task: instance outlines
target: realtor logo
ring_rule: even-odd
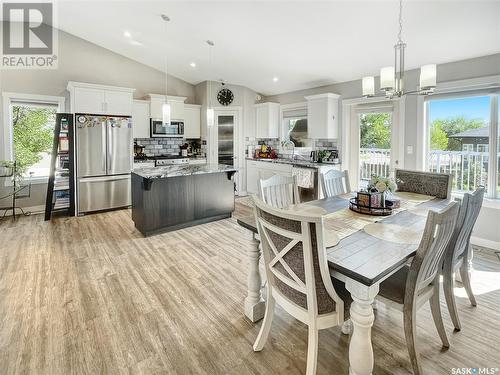
[[[56,51],[57,43],[57,30],[54,24],[54,8],[52,2],[27,3],[11,2],[5,3],[5,1],[2,5],[3,22],[2,27],[2,69],[53,69],[57,68],[57,56]]]

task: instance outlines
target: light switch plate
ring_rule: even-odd
[[[413,155],[413,146],[407,146],[407,154],[411,155],[412,153]]]

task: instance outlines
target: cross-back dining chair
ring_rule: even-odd
[[[403,312],[404,328],[409,355],[414,374],[418,375],[422,374],[417,348],[416,331],[416,313],[429,300],[434,322],[444,347],[450,347],[444,327],[440,308],[439,283],[443,259],[453,233],[459,209],[458,202],[452,202],[441,212],[429,211],[423,235],[415,256],[410,265],[404,267],[381,283],[378,300]]]
[[[318,330],[342,324],[351,300],[350,295],[343,285],[332,280],[329,273],[324,242],[323,219],[321,215],[308,215],[287,211],[272,207],[254,195],[256,223],[261,240],[267,282],[267,298],[264,318],[260,331],[253,347],[254,351],[261,351],[266,343],[270,331],[276,303],[296,319],[308,325],[308,346],[306,375],[312,375],[316,373],[318,345]]]
[[[259,193],[264,202],[276,208],[285,208],[291,205],[300,203],[297,181],[296,177],[291,177],[278,175],[274,175],[267,179],[259,179]]]
[[[320,174],[321,187],[325,198],[326,197],[332,197],[351,192],[349,178],[347,170],[341,171],[335,170],[333,169]]]
[[[455,273],[458,269],[465,289],[472,306],[476,306],[477,304],[472,291],[469,270],[469,261],[472,257],[472,250],[470,244],[470,237],[481,208],[485,191],[485,187],[479,187],[473,194],[464,194],[461,203],[454,234],[450,242],[444,262],[443,269],[443,280],[444,292],[450,316],[456,330],[461,330],[461,325],[457,310],[454,292],[454,285]]]

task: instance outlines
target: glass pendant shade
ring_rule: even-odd
[[[373,76],[369,76],[367,77],[363,77],[362,80],[362,95],[366,97],[374,96],[375,92],[375,87],[374,78]]]
[[[380,73],[380,89],[384,91],[389,91],[394,89],[395,77],[395,70],[394,66],[388,66],[390,67],[385,67],[381,68]]]
[[[214,109],[212,108],[207,108],[207,126],[209,127],[213,127],[214,125]]]
[[[171,119],[171,107],[169,103],[164,103],[162,106],[162,121],[164,126],[166,126],[170,125]]]
[[[432,89],[436,87],[436,79],[437,75],[436,70],[436,65],[434,64],[429,64],[421,67],[420,74],[420,90],[428,90]]]

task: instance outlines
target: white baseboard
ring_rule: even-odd
[[[45,206],[43,205],[36,205],[38,206],[22,207],[21,207],[25,212],[29,212],[33,214],[37,214],[42,213],[45,211]],[[6,215],[7,216],[12,216],[12,210],[9,209]],[[21,214],[21,212],[18,208],[20,207],[17,207],[16,210],[16,215],[19,214]],[[3,215],[3,212],[0,214]]]
[[[490,240],[472,236],[470,242],[471,240],[471,244],[491,249],[498,251],[500,251],[500,242]]]

